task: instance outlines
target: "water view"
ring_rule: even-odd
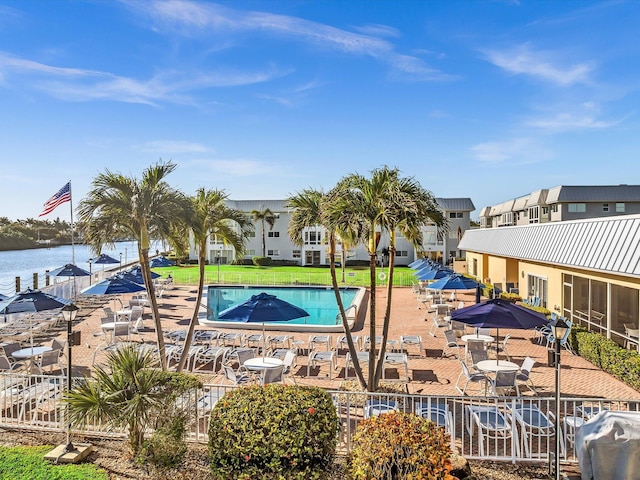
[[[46,272],[73,262],[74,256],[76,265],[88,271],[90,267],[88,259],[98,257],[85,245],[65,245],[56,247],[10,251],[0,251],[0,294],[11,295],[15,293],[15,277],[21,277],[21,289],[23,290],[28,287],[33,287],[33,274],[38,272],[39,280],[39,286],[44,286]],[[105,253],[118,260],[122,260],[123,265],[137,260],[137,242],[118,242],[113,250],[104,248],[101,253]],[[111,268],[115,265],[97,265],[93,264],[91,268],[94,272],[99,270]]]

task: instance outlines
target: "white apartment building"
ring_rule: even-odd
[[[301,265],[327,265],[329,261],[325,230],[319,226],[306,229],[304,233],[304,244],[300,246],[294,245],[288,234],[289,220],[293,212],[286,207],[286,200],[228,200],[228,206],[246,212],[249,219],[252,210],[263,211],[268,208],[277,217],[272,229],[265,222],[265,239],[266,255],[276,261],[291,261]],[[465,231],[470,228],[470,214],[475,208],[470,198],[436,198],[449,223],[449,229],[439,231],[435,225],[425,227],[423,237],[423,247],[425,254],[432,258],[446,262],[453,257],[459,257],[463,254],[458,249],[458,243]],[[236,258],[234,249],[212,236],[209,241],[209,250],[206,257],[211,265],[219,261],[224,264],[233,262]],[[420,255],[407,240],[398,235],[396,239],[396,265],[407,265],[415,260]],[[254,256],[262,256],[262,222],[256,222],[253,236],[248,239],[246,257],[248,260]],[[368,261],[369,258],[365,246],[359,245],[345,252],[347,261],[359,260]],[[388,235],[382,234],[378,246],[380,254],[389,244]],[[190,259],[198,259],[193,242],[190,241]],[[341,245],[338,245],[337,259],[341,258]]]
[[[532,224],[614,216],[640,213],[640,185],[622,185],[602,186],[558,186],[548,189],[537,190],[521,197],[511,199],[499,204],[483,208],[480,212],[479,218],[481,228],[491,228],[507,226]]]

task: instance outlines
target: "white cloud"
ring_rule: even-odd
[[[242,159],[202,159],[189,162],[192,166],[198,168],[204,176],[207,173],[213,172],[217,175],[222,175],[248,177],[255,176],[263,176],[272,173],[276,173],[279,169],[270,164],[258,160]]]
[[[383,62],[406,74],[413,75],[422,80],[446,80],[454,78],[427,66],[421,59],[400,54],[395,51],[395,45],[379,37],[394,34],[397,30],[381,25],[373,25],[365,28],[358,27],[359,31],[364,33],[350,32],[342,29],[295,17],[256,11],[245,12],[210,3],[205,4],[184,0],[157,0],[152,2],[134,1],[125,2],[136,10],[169,28],[179,29],[186,35],[193,35],[196,29],[208,34],[214,31],[218,33],[226,31],[237,32],[263,32],[296,38],[307,43],[349,54],[368,56]]]
[[[608,121],[598,120],[596,117],[587,115],[576,115],[568,113],[559,113],[549,118],[542,118],[529,120],[525,125],[555,131],[562,131],[584,129],[604,129],[612,127],[620,123],[620,120],[616,121]]]
[[[272,66],[261,72],[247,72],[221,71],[204,73],[182,72],[163,72],[154,76],[147,80],[141,80],[116,75],[106,72],[74,68],[56,67],[12,56],[0,52],[0,77],[6,82],[10,75],[32,76],[35,87],[55,97],[71,101],[108,100],[155,105],[161,102],[187,104],[194,103],[188,96],[188,92],[214,87],[240,86],[265,82],[287,73],[279,71]]]
[[[503,51],[495,50],[484,52],[488,61],[510,73],[533,76],[558,85],[565,86],[581,83],[585,84],[590,82],[589,77],[593,70],[593,66],[587,63],[571,63],[559,58],[557,54],[550,52],[534,51],[527,43],[515,48]]]
[[[136,146],[137,151],[166,154],[200,153],[209,152],[210,149],[199,143],[183,141],[163,140],[152,141]]]
[[[508,161],[511,164],[534,163],[548,159],[552,155],[546,149],[536,144],[534,140],[529,138],[517,138],[500,142],[490,142],[482,143],[472,146],[471,150],[477,160],[488,163],[500,163]]]

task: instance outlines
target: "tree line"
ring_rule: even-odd
[[[4,251],[9,250],[31,249],[45,246],[67,244],[71,243],[71,223],[57,218],[54,220],[45,220],[29,218],[28,219],[11,221],[8,217],[0,217],[0,250]]]

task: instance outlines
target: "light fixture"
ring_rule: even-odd
[[[92,273],[92,263],[93,259],[91,258],[90,257],[88,261],[89,265],[89,272],[91,276]]]
[[[79,332],[77,332],[77,337],[73,334],[72,329],[73,322],[76,318],[79,307],[72,303],[67,303],[61,310],[64,319],[67,323],[67,392],[71,392],[72,382],[72,347],[75,343],[74,340],[80,343]],[[75,452],[76,449],[71,440],[71,423],[69,419],[67,423],[67,442],[63,453]]]
[[[556,376],[555,381],[555,438],[554,463],[554,479],[560,480],[560,449],[561,439],[559,431],[560,405],[561,398],[560,393],[560,384],[561,371],[560,367],[561,351],[561,340],[564,339],[570,327],[566,322],[564,317],[558,316],[552,321],[551,326],[555,340],[555,352],[554,363]]]

